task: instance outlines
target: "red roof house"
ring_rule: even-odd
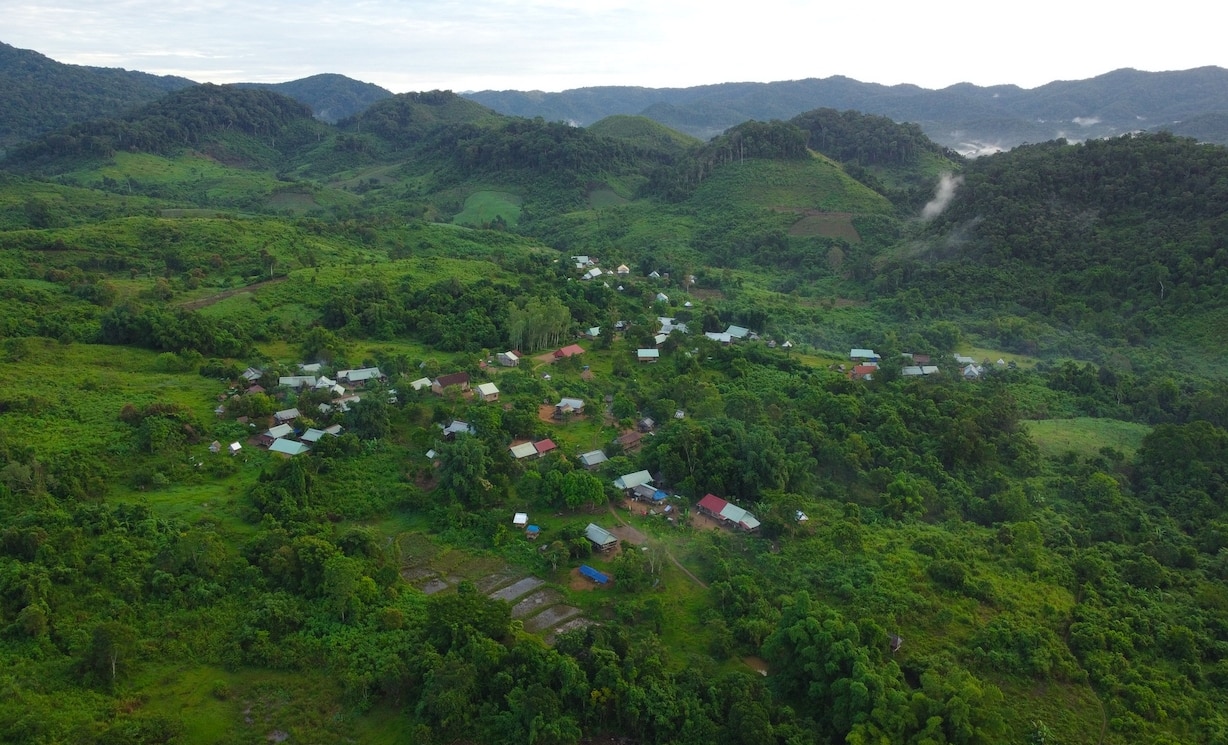
[[[722,511],[729,505],[727,501],[710,493],[702,498],[697,505],[701,511],[707,513],[711,516],[719,519]]]
[[[551,439],[544,439],[533,444],[539,456],[551,451],[557,449],[557,445]]]
[[[554,358],[566,358],[584,353],[585,350],[577,344],[571,344],[554,351]]]

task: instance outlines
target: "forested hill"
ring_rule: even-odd
[[[84,120],[116,117],[130,108],[156,100],[172,90],[194,85],[191,80],[169,76],[157,76],[117,69],[87,67],[62,64],[34,51],[20,49],[0,42],[0,152],[34,136]]]
[[[331,123],[359,114],[376,102],[392,96],[391,92],[377,85],[355,80],[339,74],[320,74],[288,82],[271,84],[261,83],[241,83],[239,87],[268,89],[309,105],[317,119]]]
[[[1225,307],[1228,297],[1228,150],[1163,133],[1093,141],[1075,145],[1059,141],[1024,147],[968,163],[950,206],[928,228],[924,254],[895,262],[877,281],[880,290],[914,289],[935,307],[966,310],[1011,308],[1134,341],[1147,337],[1169,314],[1195,314]]]
[[[595,87],[557,92],[482,91],[465,95],[498,111],[514,115],[569,120],[584,125],[612,114],[640,114],[705,140],[745,120],[786,119],[818,107],[852,109],[918,123],[932,140],[967,153],[1063,137],[1084,138],[1113,136],[1140,129],[1172,129],[1199,115],[1228,112],[1228,71],[1214,66],[1181,71],[1151,72],[1123,69],[1081,81],[1058,81],[1026,90],[1013,85],[981,86],[961,84],[933,91],[910,85],[885,86],[841,77],[760,83],[726,83],[687,88]],[[1208,141],[1228,143],[1228,129],[1214,127],[1195,134]]]
[[[296,123],[309,126],[313,117],[308,106],[274,92],[204,84],[174,92],[121,118],[95,120],[73,125],[18,147],[5,162],[12,166],[29,168],[60,160],[110,156],[118,150],[125,150],[164,154],[183,147],[200,147],[216,138],[236,133],[265,138],[272,146],[286,127]]]

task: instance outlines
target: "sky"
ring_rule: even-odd
[[[937,0],[933,2],[797,0],[464,0],[209,0],[0,0],[0,41],[64,62],[183,76],[198,82],[283,82],[321,73],[338,73],[400,93],[435,89],[556,91],[600,85],[684,87],[725,82],[764,82],[841,76],[886,85],[909,83],[936,90],[962,81],[982,85],[1015,84],[1029,89],[1052,81],[1084,79],[1125,67],[1148,71],[1179,70],[1209,65],[1228,67],[1228,44],[1223,43],[1213,4],[1174,0],[1152,7],[1038,0],[1027,4]]]

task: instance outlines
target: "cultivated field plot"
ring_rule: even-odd
[[[852,222],[852,215],[848,213],[830,213],[811,211],[806,211],[798,221],[792,225],[788,231],[788,235],[792,237],[818,237],[842,239],[852,243],[859,243],[862,239]]]

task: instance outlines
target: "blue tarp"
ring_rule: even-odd
[[[668,496],[667,492],[660,490],[656,490],[653,496],[653,501],[660,501],[665,500]]]
[[[581,565],[580,570],[581,574],[599,584],[605,584],[609,582],[609,576],[587,565]]]
[[[526,529],[527,533],[536,533],[540,532],[540,527],[536,525],[528,525]]]

